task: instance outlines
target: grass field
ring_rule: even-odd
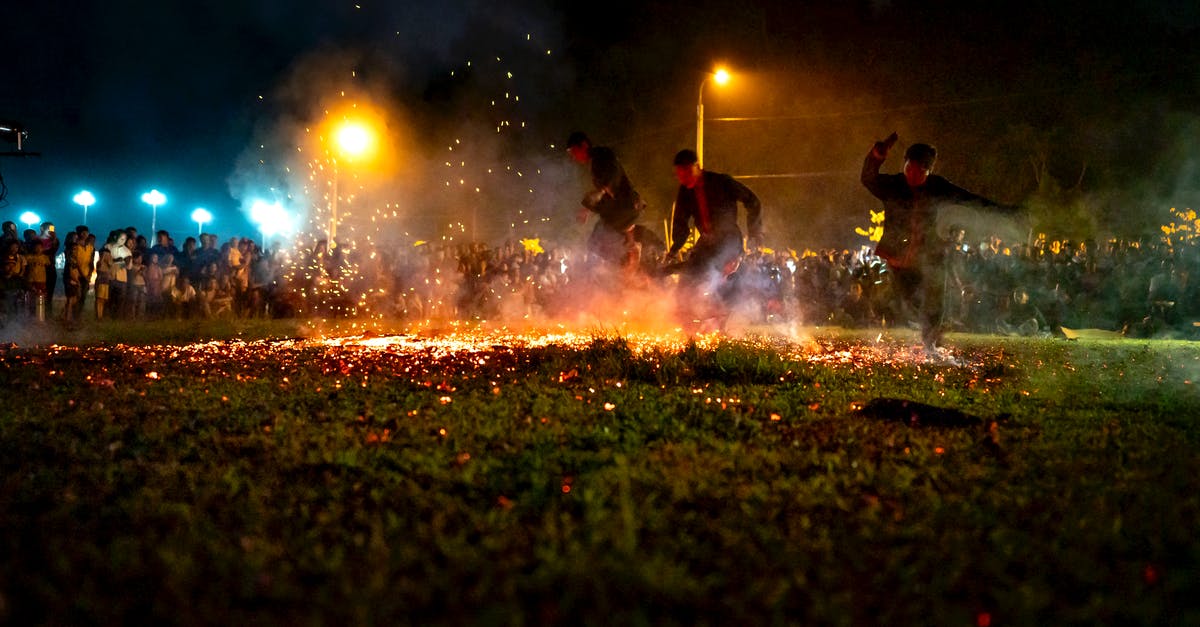
[[[800,343],[768,338],[666,342],[634,335],[556,338],[476,332],[323,341],[280,326],[239,327],[146,326],[133,344],[94,343],[122,330],[112,326],[66,337],[71,346],[15,344],[0,348],[6,398],[0,411],[0,622],[15,624],[169,623],[174,624],[893,624],[928,625],[1200,624],[1200,392],[1200,346],[1194,343],[951,337],[962,365],[927,364],[912,351],[912,336],[823,331]],[[875,398],[922,402],[904,409]],[[182,344],[197,333],[223,339]],[[947,415],[973,424],[938,426]]]

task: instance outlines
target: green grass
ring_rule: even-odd
[[[307,331],[284,325],[149,329],[140,340],[164,342],[139,348],[103,342],[122,329],[92,330],[81,348],[11,346],[0,351],[9,400],[0,411],[0,623],[329,623],[626,624],[1200,624],[1200,461],[1195,452],[1200,442],[1200,348],[1188,342],[1072,341],[953,337],[969,367],[932,366],[908,357],[907,337],[874,343],[876,333],[828,333],[814,355],[779,341],[737,341],[644,350],[620,337],[598,337],[584,347],[483,347],[477,352],[353,348],[293,342],[172,344],[198,333],[205,338],[295,337]],[[857,413],[858,404],[877,397],[902,397],[979,416],[979,428],[914,428]],[[839,350],[871,357],[852,364],[825,359]]]

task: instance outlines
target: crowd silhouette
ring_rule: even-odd
[[[5,223],[0,243],[0,283],[3,324],[39,319],[73,325],[112,320],[378,316],[404,320],[551,319],[569,317],[589,301],[580,295],[589,290],[656,289],[673,281],[654,272],[660,250],[644,250],[641,269],[633,280],[626,269],[597,280],[598,264],[564,246],[544,248],[540,240],[508,241],[496,246],[482,243],[423,243],[385,248],[342,245],[330,249],[323,240],[304,251],[267,251],[250,238],[187,237],[179,248],[167,231],[154,232],[152,242],[132,227],[96,234],[81,226],[60,237],[50,222],[19,235],[13,223]],[[947,243],[945,322],[950,330],[1035,336],[1070,333],[1071,329],[1098,328],[1136,336],[1197,337],[1200,307],[1200,242],[1194,239],[1147,238],[1142,240],[1054,240],[1041,236],[1028,243],[1005,242],[995,236],[972,238],[957,229]],[[857,250],[804,251],[760,249],[749,252],[719,291],[746,324],[786,323],[864,328],[910,326],[914,315],[896,298],[887,264],[863,247]]]

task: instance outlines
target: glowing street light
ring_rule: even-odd
[[[356,158],[365,155],[373,144],[373,137],[369,128],[360,122],[352,121],[347,121],[337,129],[335,139],[338,147],[342,154],[350,158]]]
[[[83,207],[83,219],[82,224],[86,226],[87,222],[87,215],[88,209],[96,200],[93,194],[86,190],[82,190],[73,197],[73,201]]]
[[[290,233],[293,227],[292,220],[285,209],[278,202],[270,203],[261,200],[257,200],[252,203],[250,216],[252,221],[258,225],[262,238],[262,243],[265,249],[267,243],[266,239],[273,235]]]
[[[731,75],[725,68],[719,68],[713,72],[705,75],[699,86],[698,94],[697,117],[697,130],[696,151],[698,162],[703,167],[703,124],[704,118],[703,93],[705,84],[710,80],[714,82],[719,86],[725,86],[731,79]]]
[[[19,220],[26,225],[26,228],[33,228],[33,226],[41,221],[39,215],[31,211],[25,211],[20,215]]]
[[[214,216],[207,210],[203,208],[196,208],[191,215],[192,220],[198,223],[198,236],[201,235],[204,224],[211,222]]]
[[[152,216],[151,233],[156,233],[156,219],[157,207],[165,203],[167,199],[165,195],[160,192],[156,189],[155,188],[141,196],[142,201],[152,206]]]

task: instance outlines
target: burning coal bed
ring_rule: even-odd
[[[822,379],[835,376],[859,389],[861,398],[837,409],[854,410],[876,397],[873,382],[886,379],[893,395],[910,383],[957,389],[970,394],[989,394],[1013,368],[1000,349],[957,351],[952,362],[930,360],[912,345],[879,336],[873,339],[794,339],[765,335],[734,339],[718,335],[689,336],[679,333],[605,335],[564,331],[519,332],[504,330],[458,330],[399,335],[371,335],[247,341],[216,341],[177,345],[52,346],[48,348],[0,347],[7,370],[23,379],[39,373],[31,388],[50,386],[61,393],[80,388],[98,393],[110,388],[144,396],[177,390],[182,395],[207,394],[207,386],[227,391],[231,379],[244,389],[279,394],[320,394],[346,389],[399,385],[436,394],[431,404],[449,405],[459,396],[476,393],[495,400],[512,386],[554,385],[578,388],[602,406],[612,406],[601,398],[603,392],[642,383],[652,388],[685,387],[701,398],[709,398],[709,391],[740,383],[820,390]],[[740,402],[727,393],[718,403]],[[815,400],[809,409],[822,406]]]

